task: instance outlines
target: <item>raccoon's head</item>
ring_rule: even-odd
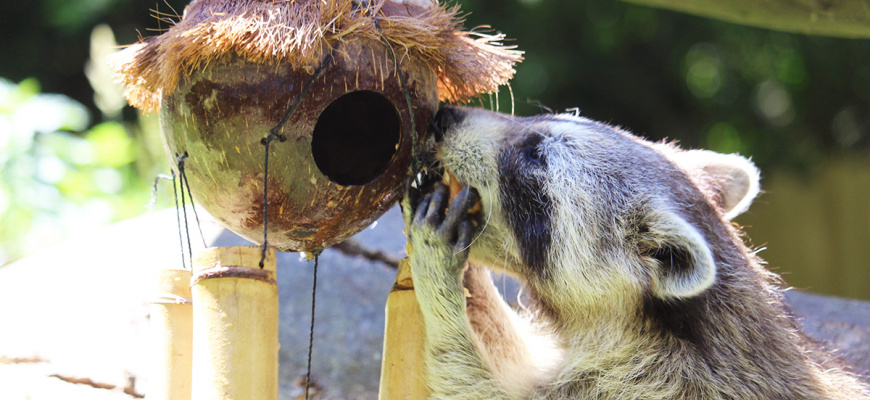
[[[736,155],[723,155],[707,151],[684,151],[666,144],[648,142],[612,126],[570,115],[514,117],[479,109],[463,108],[443,108],[435,118],[441,134],[437,156],[443,165],[460,183],[477,188],[481,196],[483,230],[470,247],[469,259],[502,269],[539,290],[589,302],[609,301],[621,297],[648,294],[666,300],[692,297],[704,291],[716,282],[719,247],[725,246],[721,235],[731,236],[725,222],[745,210],[758,192],[758,171],[750,161]]]

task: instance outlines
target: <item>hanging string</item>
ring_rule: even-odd
[[[316,80],[320,78],[328,67],[332,62],[337,48],[333,48],[330,52],[323,60],[314,74],[305,84],[302,89],[288,109],[281,121],[270,131],[270,135],[278,135],[283,127],[298,107],[304,96],[310,89]]]
[[[263,203],[264,225],[264,242],[261,251],[261,259],[258,266],[262,269],[264,266],[268,243],[267,237],[268,233],[268,183],[269,161],[269,151],[272,140],[278,139],[281,142],[286,141],[286,136],[272,132],[266,137],[261,140],[261,144],[265,145],[264,177]]]
[[[185,164],[183,160],[179,164],[179,170],[181,182],[187,190],[187,194],[190,201],[197,225],[198,229],[204,248],[209,246],[206,243],[202,230],[200,220],[192,197],[192,193],[189,186],[189,180],[185,172]],[[187,157],[188,152],[184,152],[184,156]],[[184,193],[182,190],[182,197]],[[189,237],[189,231],[188,234]]]
[[[151,199],[149,203],[146,207],[152,209],[156,206],[158,198],[158,186],[161,180],[167,180],[172,182],[177,221],[177,226],[181,258],[181,265],[182,269],[186,269],[187,267],[185,260],[183,249],[184,250],[181,218],[179,205],[178,190],[176,184],[176,175],[174,171],[171,171],[171,175],[157,174],[153,181]]]
[[[184,255],[184,242],[182,230],[181,210],[185,210],[185,233],[188,238],[188,247],[190,250],[190,238],[189,230],[187,226],[186,211],[184,195],[184,190],[186,189],[192,206],[204,247],[207,247],[205,241],[200,222],[196,208],[193,204],[189,183],[185,173],[185,164],[184,160],[187,156],[186,151],[184,155],[177,157],[179,173],[177,176],[175,170],[171,171],[171,175],[157,174],[153,182],[151,199],[147,207],[152,208],[156,205],[158,197],[158,185],[161,179],[168,180],[172,182],[173,191],[176,213],[181,258],[182,260],[181,265],[183,269],[187,268]],[[179,186],[181,189],[181,204],[179,204]],[[177,182],[176,177],[179,178]]]
[[[187,266],[185,262],[184,251],[184,244],[182,232],[182,226],[180,213],[179,208],[179,202],[178,191],[176,183],[176,175],[173,170],[171,176],[174,195],[176,212],[177,216],[177,222],[179,239],[182,269],[187,269]]]
[[[173,176],[162,174],[157,174],[154,179],[152,184],[152,188],[151,199],[147,205],[146,204],[146,209],[153,210],[156,206],[158,199],[158,186],[161,180],[172,180]]]
[[[192,268],[192,248],[190,240],[189,227],[186,209],[183,180],[183,173],[179,178],[180,182],[179,186],[180,190],[181,206],[184,218],[184,230],[186,234],[189,256],[191,263],[191,270]],[[188,156],[187,151],[181,155],[177,157],[177,165],[179,169],[179,172],[183,171],[184,161]],[[183,244],[182,246],[182,254],[183,252]]]
[[[273,128],[267,136],[261,139],[260,143],[265,146],[263,192],[263,243],[261,251],[261,259],[259,263],[260,268],[264,267],[265,258],[268,245],[268,182],[269,160],[269,153],[271,142],[277,139],[281,143],[287,140],[286,136],[280,133],[284,126],[301,103],[302,100],[313,85],[315,81],[321,77],[327,68],[332,62],[336,49],[333,49],[324,59],[314,74],[306,83],[300,92],[289,106],[287,111],[280,122]]]
[[[311,309],[309,340],[307,363],[306,381],[305,388],[305,400],[309,400],[309,391],[311,380],[311,367],[313,344],[315,317],[316,284],[317,286],[317,275],[319,259],[319,254],[317,254],[314,259],[313,278],[312,290]]]

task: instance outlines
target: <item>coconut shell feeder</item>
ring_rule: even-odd
[[[502,36],[463,31],[457,7],[447,8],[432,0],[246,0],[195,0],[188,5],[181,20],[160,35],[146,38],[119,53],[113,63],[131,105],[147,112],[158,111],[167,155],[173,160],[184,160],[184,172],[192,195],[200,205],[230,229],[253,242],[264,242],[264,221],[268,244],[280,250],[316,252],[363,229],[393,205],[416,168],[413,156],[423,149],[430,121],[440,101],[460,103],[495,90],[511,78],[522,53],[500,44]]]

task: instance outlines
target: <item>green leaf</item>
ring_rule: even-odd
[[[130,163],[135,160],[135,153],[133,150],[133,142],[123,125],[117,122],[105,122],[93,127],[85,136],[86,140],[92,145],[95,152],[95,165],[116,168]]]

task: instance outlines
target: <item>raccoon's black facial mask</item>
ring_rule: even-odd
[[[533,134],[525,140],[509,146],[499,154],[499,166],[501,170],[499,181],[505,216],[513,230],[523,262],[532,271],[540,274],[545,273],[548,260],[548,254],[552,239],[551,234],[552,202],[545,190],[544,178],[548,169],[546,153],[542,149],[543,135]]]

